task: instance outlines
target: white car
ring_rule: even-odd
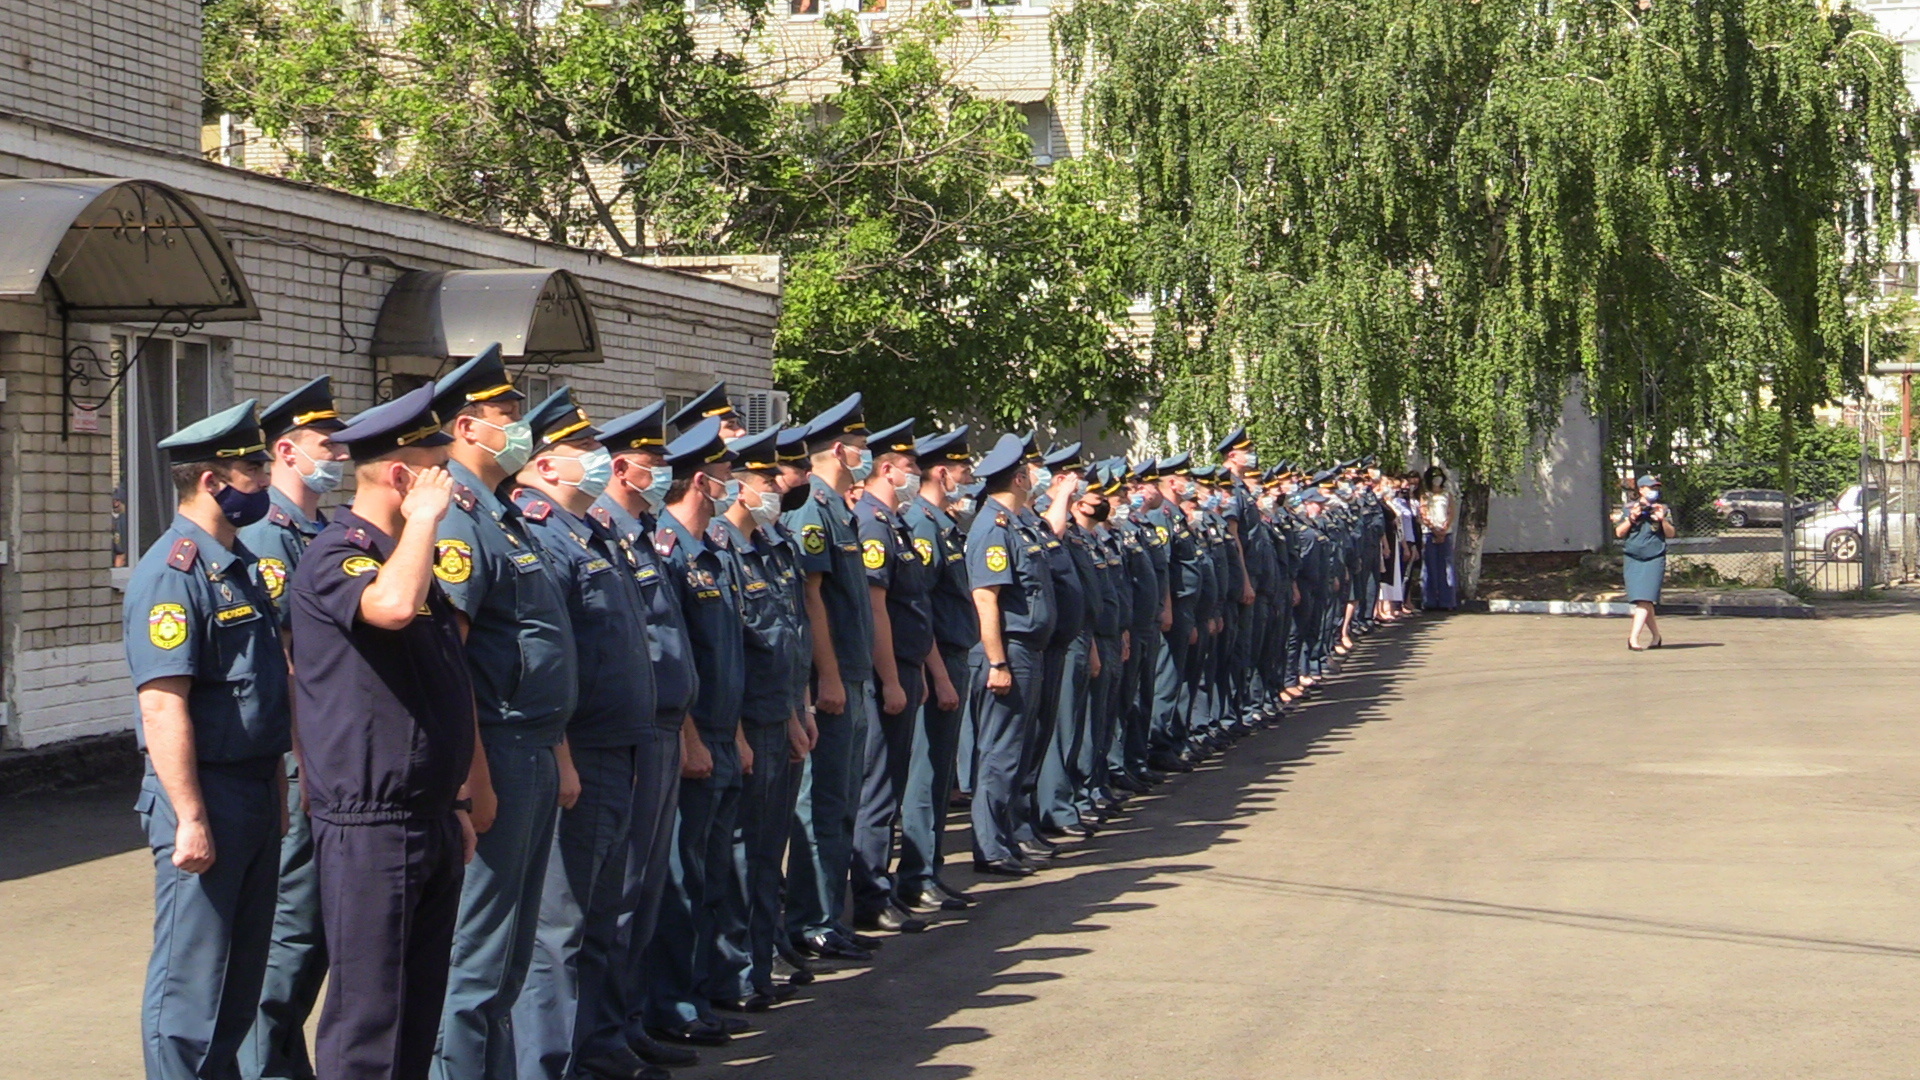
[[[1848,487],[1836,501],[1834,508],[1817,514],[1797,525],[1798,547],[1817,548],[1833,561],[1846,562],[1858,561],[1861,553],[1862,506],[1864,501],[1867,527],[1877,533],[1881,525],[1883,513],[1881,492],[1877,489],[1864,489],[1856,483]],[[1904,492],[1895,490],[1883,511],[1890,518],[1911,512]],[[1895,546],[1907,530],[1890,526],[1885,532]]]

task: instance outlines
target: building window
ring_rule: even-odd
[[[812,18],[822,14],[823,0],[789,0],[789,10],[790,16]]]
[[[553,376],[549,373],[536,373],[523,369],[515,380],[516,388],[526,395],[524,409],[529,410],[535,405],[545,400],[554,390]]]
[[[1045,165],[1051,164],[1057,155],[1054,131],[1054,113],[1050,102],[1043,100],[1022,105],[1021,110],[1026,123],[1026,128],[1032,147],[1033,160],[1036,164]]]
[[[130,565],[159,538],[173,518],[177,502],[164,455],[154,447],[158,440],[224,406],[229,396],[229,377],[211,342],[204,339],[175,338],[170,335],[142,338],[125,333],[113,335],[113,349],[124,356],[129,348],[137,348],[137,361],[120,391],[115,433],[115,496],[124,508],[116,514],[114,546],[115,565]]]

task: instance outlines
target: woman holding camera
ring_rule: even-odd
[[[1666,541],[1676,536],[1669,509],[1661,500],[1661,481],[1650,473],[1636,479],[1638,498],[1630,502],[1614,515],[1615,536],[1623,541],[1623,567],[1626,598],[1633,606],[1628,648],[1633,652],[1662,646],[1655,609],[1660,597],[1665,567]],[[1637,644],[1643,627],[1652,633],[1652,641],[1646,646]]]

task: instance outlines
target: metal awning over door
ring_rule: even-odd
[[[371,351],[374,357],[408,356],[459,358],[475,356],[488,345],[499,342],[504,358],[530,363],[601,363],[601,342],[593,310],[574,276],[562,268],[412,271],[399,278],[390,289],[377,320]]]

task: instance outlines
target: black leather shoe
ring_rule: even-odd
[[[834,932],[844,940],[859,948],[872,952],[878,951],[884,944],[884,939],[877,938],[856,932],[838,930]]]
[[[1170,752],[1162,751],[1156,753],[1149,758],[1149,764],[1151,768],[1163,774],[1184,773],[1193,771],[1193,766]]]
[[[941,899],[929,889],[919,889],[915,888],[899,893],[896,898],[899,905],[910,913],[924,914],[942,910]]]
[[[1036,872],[1034,868],[1026,863],[1015,859],[1002,859],[998,860],[974,860],[974,871],[979,874],[1014,878],[1030,876]]]
[[[628,1044],[637,1056],[649,1064],[667,1067],[687,1067],[699,1064],[700,1058],[698,1052],[688,1047],[663,1043],[644,1033],[629,1037]]]
[[[783,979],[789,985],[798,987],[811,984],[815,978],[815,972],[797,955],[790,956],[783,951],[776,953],[773,963],[773,973],[776,978]]]
[[[667,1028],[656,1027],[648,1029],[648,1034],[660,1042],[684,1045],[718,1047],[727,1045],[731,1040],[731,1036],[724,1026],[714,1021],[698,1020]]]
[[[1113,774],[1109,781],[1112,786],[1122,792],[1133,794],[1143,794],[1148,790],[1147,785],[1140,780],[1126,774]]]
[[[976,906],[978,902],[977,898],[965,892],[951,887],[935,878],[930,888],[941,898],[943,908],[947,910],[963,910]]]
[[[715,1018],[725,1031],[729,1037],[745,1033],[754,1030],[751,1024],[741,1017],[724,1016]]]
[[[1168,777],[1167,773],[1151,768],[1147,768],[1134,775],[1136,781],[1150,788],[1166,781]]]
[[[725,1012],[746,1012],[746,998],[725,998],[709,999],[709,1004],[713,1009]]]
[[[1058,851],[1056,847],[1041,840],[1021,841],[1018,846],[1022,858],[1029,863],[1050,861]]]
[[[869,962],[872,958],[871,952],[848,941],[835,934],[811,935],[805,938],[805,952],[809,955],[825,959],[842,960],[857,962]]]
[[[914,917],[897,907],[889,905],[876,911],[856,915],[855,926],[862,930],[883,932],[916,933],[923,932],[927,925],[925,921]]]
[[[779,985],[770,990],[758,991],[744,1001],[744,1011],[750,1013],[766,1012],[776,1005],[792,999],[798,991],[792,985]]]
[[[596,1080],[666,1080],[672,1075],[663,1068],[646,1063],[632,1051],[623,1046],[607,1053],[589,1058],[579,1058],[574,1061],[574,1070],[583,1076],[592,1077]]]

